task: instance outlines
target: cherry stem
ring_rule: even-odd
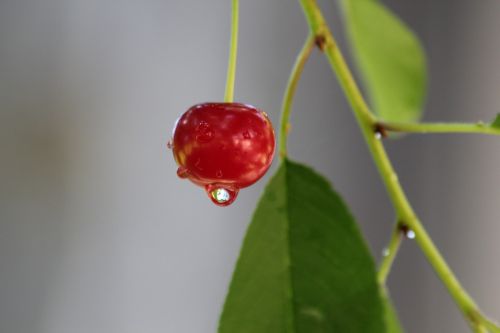
[[[387,131],[394,132],[417,133],[464,133],[477,134],[500,135],[500,128],[494,127],[483,122],[471,123],[413,123],[391,122],[384,122],[380,121],[377,125]]]
[[[492,320],[481,315],[481,321],[488,331],[492,333],[500,333],[500,329],[498,324],[493,322]]]
[[[381,140],[376,139],[375,132],[377,123],[376,118],[370,110],[362,95],[326,22],[315,0],[300,0],[311,33],[315,35],[321,49],[325,54],[351,106],[354,115],[359,125],[368,147],[381,176],[397,214],[398,221],[414,231],[417,243],[465,317],[471,328],[477,332],[481,332],[486,325],[491,332],[496,332],[499,328],[485,317],[455,276],[428,234],[417,216],[407,198]]]
[[[283,158],[287,156],[287,136],[290,129],[290,124],[289,120],[291,112],[294,96],[302,73],[306,63],[315,45],[315,39],[313,34],[310,34],[304,44],[295,61],[295,63],[290,75],[284,95],[282,103],[281,119],[280,124],[280,136],[279,149],[280,157]]]
[[[224,101],[229,103],[233,102],[234,98],[234,90],[236,70],[237,56],[238,36],[239,14],[239,0],[232,0],[232,14],[231,29],[230,48],[228,66],[227,73],[225,94]]]
[[[397,223],[393,229],[390,241],[387,247],[384,249],[383,258],[379,267],[378,276],[379,285],[384,286],[395,258],[400,247],[403,238],[403,234],[400,223]]]

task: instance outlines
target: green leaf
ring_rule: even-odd
[[[266,188],[249,226],[229,290],[219,325],[219,333],[313,333],[318,332],[385,333],[385,324],[383,303],[376,280],[374,262],[353,218],[342,200],[332,189],[327,181],[311,169],[291,161],[285,160]]]
[[[343,0],[344,15],[346,20],[349,40],[373,107],[375,113],[385,121],[399,121],[404,122],[418,120],[421,115],[426,94],[427,77],[424,52],[417,38],[401,20],[376,0]]]
[[[494,128],[496,128],[500,129],[500,112],[493,121],[490,126]]]
[[[389,333],[403,333],[403,330],[400,323],[395,310],[390,299],[386,294],[383,298],[384,298],[385,319],[386,323],[386,332]]]

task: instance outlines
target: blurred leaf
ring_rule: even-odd
[[[491,127],[500,129],[500,112],[496,117],[491,124]]]
[[[342,0],[348,32],[348,36],[360,71],[371,99],[373,110],[385,121],[414,121],[420,118],[426,94],[427,77],[424,52],[416,36],[407,28],[405,24],[380,3],[376,0]]]
[[[378,288],[373,260],[353,218],[342,200],[331,188],[327,181],[308,167],[285,160],[266,188],[256,210],[246,235],[240,256],[232,280],[219,325],[219,333],[313,333],[318,332],[385,333],[384,306]]]
[[[384,295],[383,299],[384,299],[385,316],[386,324],[386,332],[389,333],[402,333],[404,332],[402,328],[396,312],[388,295]]]

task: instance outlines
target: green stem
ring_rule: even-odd
[[[233,102],[234,98],[234,89],[236,69],[237,56],[238,36],[239,8],[239,4],[238,0],[232,0],[232,15],[231,30],[230,49],[228,65],[227,73],[225,94],[224,101],[227,102]]]
[[[376,118],[370,111],[362,96],[361,92],[353,78],[337,45],[331,34],[322,14],[314,0],[299,0],[305,14],[311,33],[315,36],[316,42],[319,48],[326,53],[328,61],[334,70],[341,85],[345,92],[349,91],[346,96],[351,106],[355,111],[355,116],[360,120],[374,122]]]
[[[378,275],[379,285],[385,285],[387,278],[393,263],[401,244],[403,237],[403,233],[399,223],[397,223],[392,232],[391,239],[387,247],[384,249],[383,258],[379,268]]]
[[[485,327],[479,324],[480,325],[477,325],[473,327],[472,328],[474,332],[475,333],[488,333],[488,332]]]
[[[314,47],[314,35],[310,34],[306,40],[296,59],[294,66],[290,75],[283,99],[280,126],[280,130],[279,151],[282,158],[286,157],[287,153],[287,135],[289,131],[290,122],[289,121],[294,97],[296,89],[305,65]]]
[[[396,211],[399,221],[414,231],[416,236],[416,240],[428,260],[472,327],[477,327],[475,319],[480,318],[480,313],[475,303],[458,281],[427,233],[412,208],[401,186],[383,145],[375,136],[376,124],[375,118],[369,109],[331,33],[315,0],[300,0],[305,15],[312,33],[316,36],[316,40],[321,42],[320,47],[324,52],[346,95],[377,167]]]
[[[493,321],[481,314],[480,313],[481,319],[480,317],[480,322],[486,327],[489,332],[494,333],[500,333],[500,329],[499,325],[493,322]]]
[[[500,135],[500,128],[493,127],[488,124],[482,122],[474,123],[408,123],[386,122],[379,122],[378,125],[382,128],[388,131],[396,132],[419,133],[471,133],[495,135]]]

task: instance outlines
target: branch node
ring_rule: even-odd
[[[476,325],[481,324],[481,317],[477,310],[475,309],[466,309],[465,311],[464,309],[465,315],[471,324]]]
[[[406,234],[410,229],[408,225],[402,221],[399,221],[398,224],[398,228],[401,233]]]
[[[376,123],[374,127],[374,131],[376,135],[377,134],[382,138],[387,138],[388,136],[388,134],[387,130],[384,125],[380,123]]]
[[[319,33],[315,35],[315,44],[321,52],[324,52],[326,47],[327,39],[324,33]]]
[[[416,236],[415,232],[405,223],[403,221],[399,221],[398,224],[398,228],[402,236],[408,239],[414,239]]]

